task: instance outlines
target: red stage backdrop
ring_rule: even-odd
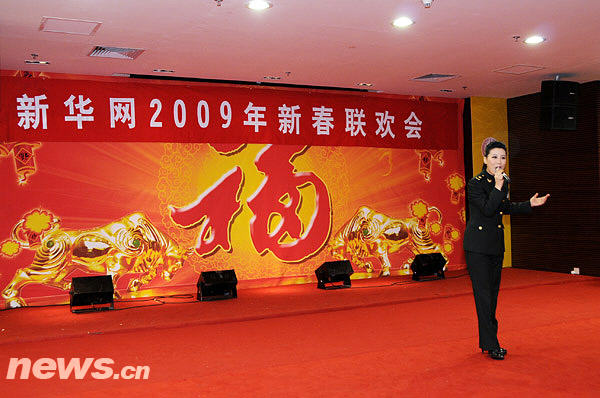
[[[178,292],[195,284],[201,271],[234,268],[239,280],[259,284],[301,283],[313,280],[314,270],[325,261],[349,258],[358,278],[410,273],[408,267],[416,253],[441,252],[448,260],[448,269],[464,268],[461,239],[465,221],[462,137],[462,101],[373,94],[198,84],[157,84],[126,79],[81,80],[2,73],[1,120],[4,139],[0,146],[0,175],[3,181],[2,216],[0,223],[0,287],[5,306],[21,306],[37,302],[65,302],[72,277],[89,274],[111,274],[122,297],[135,297]]]

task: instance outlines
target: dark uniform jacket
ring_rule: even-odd
[[[504,227],[502,221],[502,214],[511,214],[528,213],[532,212],[530,202],[508,202],[508,185],[506,181],[501,190],[496,189],[494,176],[484,170],[471,179],[467,186],[467,196],[470,216],[466,226],[463,245],[463,250],[491,255],[502,255],[504,251]]]

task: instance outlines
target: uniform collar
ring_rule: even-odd
[[[492,183],[495,179],[495,177],[487,171],[487,168],[484,168],[481,173],[482,178],[486,180],[488,183]]]

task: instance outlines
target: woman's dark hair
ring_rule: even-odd
[[[486,145],[485,150],[485,154],[486,158],[488,156],[490,151],[495,148],[500,148],[507,152],[507,149],[505,144],[500,141],[493,141]]]

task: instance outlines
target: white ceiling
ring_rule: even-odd
[[[215,0],[0,0],[0,68],[7,70],[22,70],[110,76],[115,73],[150,74],[157,68],[175,70],[173,76],[259,82],[269,75],[282,76],[278,83],[355,88],[360,81],[373,83],[371,89],[388,93],[450,97],[488,96],[508,98],[540,91],[541,80],[553,79],[558,73],[565,80],[584,82],[600,79],[600,0],[435,0],[429,10],[423,7],[421,0],[272,0],[273,7],[261,13],[245,8],[245,0],[223,0],[220,7]],[[98,21],[102,23],[96,33],[90,36],[43,32],[38,29],[44,16]],[[92,58],[87,55],[95,45],[145,49],[144,53],[134,60]],[[429,73],[456,74],[461,77],[438,83],[415,82],[410,79]],[[493,71],[515,65],[526,65],[544,67],[537,71],[520,75],[503,74]],[[416,23],[407,29],[395,29],[390,22],[401,15],[411,16]],[[548,39],[540,45],[530,47],[521,41],[526,37],[537,32]],[[24,64],[32,52],[40,55],[38,59],[52,62],[46,66]],[[515,34],[522,37],[517,43],[512,39]],[[451,93],[439,92],[451,88]]]

